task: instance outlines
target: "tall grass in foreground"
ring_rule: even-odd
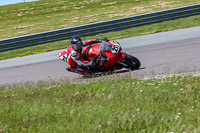
[[[30,87],[15,87],[15,89],[0,89],[0,132],[129,132],[127,131],[136,132],[189,132],[196,133],[200,132],[200,80],[200,76],[175,76],[165,78],[144,80],[127,78],[123,80],[118,79],[110,81],[103,80],[105,81],[92,82],[84,84],[70,84],[66,82],[49,85]]]

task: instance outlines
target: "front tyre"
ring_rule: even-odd
[[[127,56],[125,58],[124,63],[128,65],[129,69],[134,70],[139,69],[139,68],[141,65],[140,61],[135,57],[131,55],[127,54]]]

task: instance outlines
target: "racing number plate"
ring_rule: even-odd
[[[120,47],[120,45],[116,43],[114,44],[113,45],[111,49],[111,52],[114,53],[119,53]]]

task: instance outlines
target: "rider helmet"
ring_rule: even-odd
[[[74,36],[76,37],[72,37],[70,41],[73,49],[80,52],[81,50],[82,52],[83,43],[80,37]]]

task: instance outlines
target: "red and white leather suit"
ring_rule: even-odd
[[[84,46],[88,46],[96,43],[100,43],[102,41],[98,39],[91,39],[93,40],[83,41],[83,48],[81,52],[75,51],[70,44],[69,46],[68,46],[66,51],[60,53],[59,58],[60,59],[67,62],[69,64],[70,68],[71,71],[79,73],[85,76],[86,76],[88,72],[92,72],[86,68],[93,65],[93,61],[83,60],[84,55],[85,56],[87,49],[88,48]]]

